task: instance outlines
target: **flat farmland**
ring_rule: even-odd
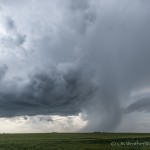
[[[150,150],[150,134],[140,133],[38,133],[34,134],[0,134],[0,150]]]

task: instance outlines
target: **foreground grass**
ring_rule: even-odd
[[[48,133],[46,134],[0,134],[0,150],[150,150],[150,134],[129,134],[119,133],[121,134],[115,133]]]

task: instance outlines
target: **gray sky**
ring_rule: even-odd
[[[18,129],[14,132],[21,132],[21,128],[24,127],[23,132],[42,132],[53,131],[57,124],[58,131],[88,131],[145,132],[150,132],[149,124],[150,92],[150,70],[149,66],[150,62],[150,0],[82,0],[46,0],[42,1],[38,0],[0,0],[0,118],[0,123],[8,121],[9,125],[1,129],[1,132],[12,132],[17,125]],[[9,126],[13,123],[13,128]],[[146,127],[142,129],[141,125]]]

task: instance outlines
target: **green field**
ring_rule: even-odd
[[[119,133],[48,133],[46,134],[0,134],[0,150],[150,150],[150,134],[133,134],[125,133],[127,134],[122,133],[118,134]]]

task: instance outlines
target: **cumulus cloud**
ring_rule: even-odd
[[[67,1],[69,0],[43,1],[24,1],[20,2],[16,0],[12,2],[6,1],[0,1],[3,13],[0,18],[0,62],[2,65],[0,68],[0,108],[0,116],[7,117],[11,116],[38,115],[76,115],[81,112],[86,115],[88,123],[83,130],[88,131],[94,130],[115,131],[122,121],[124,115],[129,115],[135,111],[142,110],[148,110],[146,105],[149,104],[149,96],[144,93],[144,98],[140,97],[133,98],[131,93],[135,92],[138,96],[138,91],[149,87],[150,75],[149,62],[150,64],[150,41],[149,43],[150,36],[149,1],[135,0],[131,1],[109,0],[92,0],[94,1],[85,0]]]
[[[9,118],[0,118],[0,122],[1,126],[0,133],[32,133],[42,133],[61,132],[75,132],[81,128],[83,128],[87,123],[87,122],[83,120],[80,114],[76,116],[63,116],[55,115],[51,116],[47,115],[41,116],[43,115],[29,116],[21,116]]]

